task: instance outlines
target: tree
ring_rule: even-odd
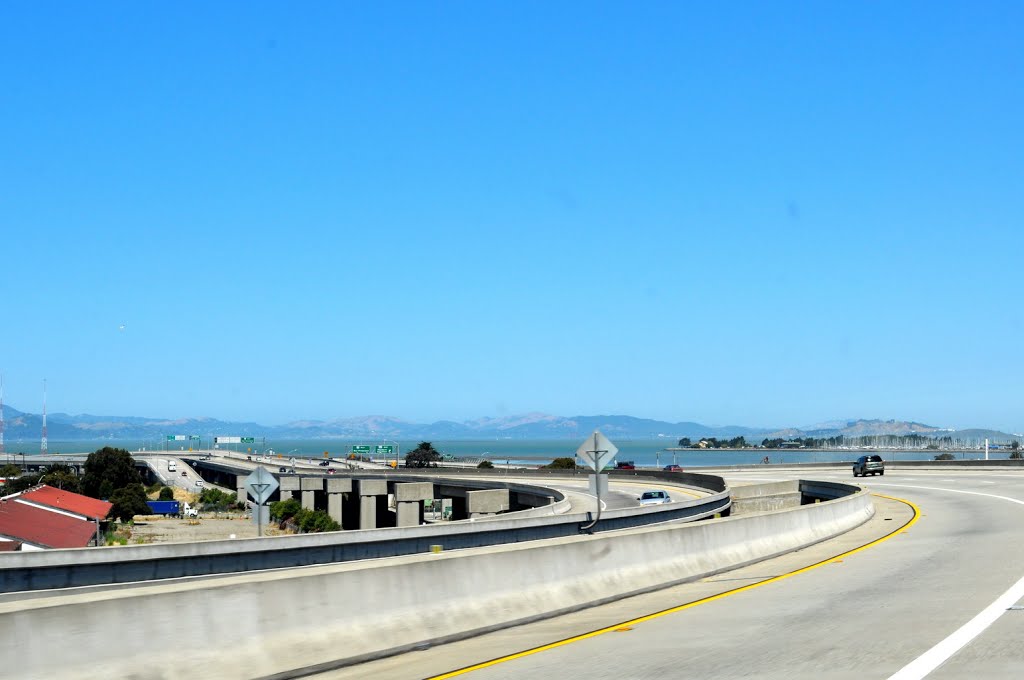
[[[434,448],[430,442],[421,442],[417,447],[406,454],[405,461],[405,466],[410,468],[437,467],[437,462],[442,459],[441,454]]]
[[[478,469],[494,469],[494,465],[490,460],[485,460],[480,462],[477,466]]]
[[[111,498],[116,491],[130,485],[141,484],[141,477],[129,452],[123,449],[105,447],[89,455],[84,466],[85,471],[81,481],[82,493],[95,498]]]
[[[678,440],[678,447],[683,448],[687,448],[691,446],[691,442],[690,438],[685,437]]]
[[[4,485],[4,494],[11,494],[24,491],[37,485],[40,479],[40,475],[30,474],[23,474],[22,476],[7,479]]]
[[[11,477],[16,477],[22,473],[21,468],[17,465],[10,463],[8,463],[0,467],[0,477],[8,478]]]
[[[125,485],[114,491],[109,500],[113,505],[109,513],[109,517],[118,519],[122,522],[129,522],[136,514],[147,514],[151,512],[147,502],[145,490],[141,483]]]
[[[955,460],[955,456],[951,453],[944,453],[934,456],[934,460],[938,461],[942,461]]]
[[[170,487],[165,486],[160,489],[158,500],[174,500],[174,496],[173,491]]]
[[[40,483],[48,485],[62,490],[66,490],[73,493],[80,493],[81,489],[81,480],[71,467],[65,464],[56,463],[47,467],[43,472],[40,478]]]
[[[573,470],[576,468],[575,459],[570,457],[560,457],[555,459],[550,463],[542,467],[550,469],[566,469]]]

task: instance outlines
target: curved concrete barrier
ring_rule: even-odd
[[[116,628],[117,650],[137,650],[146,657],[146,669],[160,669],[159,678],[192,678],[199,667],[223,678],[287,677],[407,650],[425,643],[449,641],[700,578],[799,549],[850,530],[871,518],[874,508],[866,491],[834,500],[761,514],[475,549],[201,579],[182,579],[158,584],[80,589],[18,602],[0,602],[0,633],[18,653],[5,660],[5,670],[13,677],[96,678],[96,659],[102,659],[105,677],[130,677],[137,674],[140,660],[110,653],[110,623],[131,615],[131,624]]]
[[[442,544],[448,550],[576,536],[580,526],[592,519],[589,513],[552,514],[534,517],[490,518],[485,521],[425,525],[413,527],[187,543],[136,545],[123,547],[0,553],[0,593],[179,578],[325,564],[430,552],[431,545]],[[702,498],[668,505],[605,512],[596,530],[603,531],[663,523],[702,519],[727,510],[731,501],[727,491]],[[712,485],[720,478],[710,477]]]

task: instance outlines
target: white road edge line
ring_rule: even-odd
[[[994,602],[959,629],[889,678],[889,680],[918,680],[928,675],[973,640],[1005,613],[1006,610],[1024,596],[1024,578],[1022,578]]]
[[[1006,612],[1009,607],[1024,597],[1024,579],[1023,577],[987,607],[960,628],[917,658],[889,677],[889,680],[920,680],[928,675],[984,631]],[[894,484],[877,484],[883,486],[925,489],[991,497],[1017,504],[1024,505],[1024,501],[999,495],[955,489]]]

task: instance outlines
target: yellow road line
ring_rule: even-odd
[[[849,556],[879,544],[905,531],[917,522],[921,514],[919,508],[913,503],[907,500],[881,494],[872,494],[879,497],[903,503],[909,506],[913,512],[912,518],[905,524],[886,535],[866,544],[800,569],[690,602],[609,626],[544,645],[469,666],[429,678],[426,680],[443,680],[566,645],[626,627],[632,626],[707,603],[804,573],[816,568],[839,561]]]

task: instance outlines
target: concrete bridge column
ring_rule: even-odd
[[[352,492],[352,480],[347,478],[327,478],[326,483],[328,506],[327,511],[330,517],[340,524],[343,524],[343,494]]]
[[[244,504],[248,498],[247,490],[245,485],[247,476],[237,475],[236,478],[236,498],[238,502]]]
[[[396,512],[397,516],[396,526],[401,527],[423,525],[423,501],[433,499],[433,482],[428,482],[395,483]]]
[[[302,477],[300,482],[301,490],[301,504],[304,509],[315,510],[315,493],[318,491],[322,492],[324,489],[324,478],[314,478]]]
[[[280,500],[285,501],[294,498],[294,493],[300,491],[301,486],[300,478],[296,476],[281,476],[279,479]]]
[[[358,493],[360,498],[359,517],[359,529],[375,529],[377,525],[377,518],[378,508],[381,503],[387,504],[387,481],[382,479],[374,480],[361,479],[356,481]]]
[[[491,489],[485,490],[468,491],[466,495],[467,501],[467,511],[470,518],[474,518],[492,515],[510,510],[509,489]]]

